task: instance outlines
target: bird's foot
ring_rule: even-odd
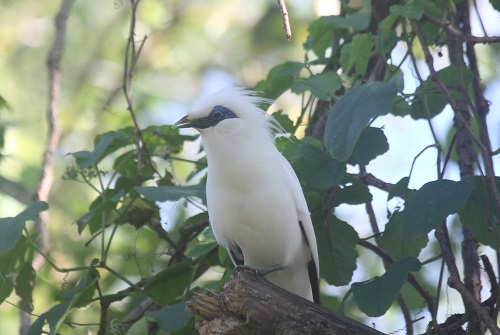
[[[261,268],[254,268],[249,266],[241,265],[237,265],[234,270],[235,274],[242,270],[247,270],[252,272],[256,274],[255,275],[263,277],[269,274],[270,273],[280,270],[286,269],[286,266],[281,265],[279,264],[275,264],[275,265],[267,267]]]

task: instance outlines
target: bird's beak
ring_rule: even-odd
[[[175,123],[172,127],[175,129],[182,128],[188,128],[192,127],[192,124],[193,120],[189,118],[190,117],[186,115]]]

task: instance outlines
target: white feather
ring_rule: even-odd
[[[237,89],[224,89],[204,99],[188,115],[190,119],[207,117],[215,105],[220,105],[232,111],[237,117],[223,120],[216,125],[205,129],[199,129],[208,161],[207,198],[210,221],[215,235],[219,243],[237,255],[240,248],[243,255],[245,265],[258,269],[264,269],[279,265],[287,267],[269,274],[265,277],[277,285],[309,300],[313,299],[307,263],[312,259],[315,263],[319,279],[319,267],[316,240],[307,205],[298,179],[289,163],[274,146],[273,132],[283,130],[273,118],[257,106],[263,102],[269,102],[255,96],[253,92]],[[306,243],[298,221],[302,222]]]

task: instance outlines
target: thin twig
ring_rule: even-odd
[[[372,174],[370,173],[365,172],[361,172],[358,174],[347,174],[350,176],[358,179],[366,185],[375,187],[386,192],[389,192],[390,190],[394,185],[394,184],[389,183],[379,179]]]
[[[457,28],[450,22],[441,20],[435,17],[428,14],[424,13],[422,19],[430,22],[442,28],[454,37],[462,41],[473,44],[485,44],[496,43],[500,42],[500,36],[489,36],[479,37],[464,33]]]
[[[277,0],[278,4],[281,14],[283,23],[283,27],[287,40],[290,40],[292,35],[286,5],[284,0]]]

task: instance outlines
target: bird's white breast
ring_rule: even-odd
[[[258,155],[236,153],[232,155],[222,154],[227,159],[213,159],[209,156],[209,165],[207,185],[207,197],[210,220],[215,234],[221,243],[227,247],[234,243],[243,250],[246,265],[257,267],[272,266],[278,264],[286,266],[294,258],[302,242],[302,238],[294,198],[290,191],[288,176],[283,163],[289,164],[281,156],[274,146],[270,148],[259,148]],[[259,157],[253,160],[249,157]]]

